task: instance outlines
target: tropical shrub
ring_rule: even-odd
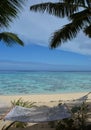
[[[60,121],[57,122],[56,126],[56,130],[89,130],[87,125],[86,124],[87,119],[88,115],[87,113],[88,111],[88,105],[87,104],[83,102],[81,106],[76,106],[72,107],[71,111],[72,113],[72,117],[70,118],[64,119]],[[90,128],[90,125],[89,126]]]

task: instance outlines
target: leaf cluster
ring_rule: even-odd
[[[12,22],[13,18],[17,17],[18,16],[18,12],[20,12],[20,11],[23,6],[25,0],[0,0],[0,25],[1,29],[3,27],[8,27],[10,22]]]
[[[91,128],[91,124],[87,125],[87,121],[88,115],[89,106],[85,103],[84,102],[80,105],[82,106],[76,106],[76,105],[72,107],[70,111],[71,111],[72,115],[72,117],[70,118],[66,118],[62,120],[54,122],[50,122],[49,124],[51,128],[52,127],[56,129],[57,130],[90,130]]]
[[[2,29],[4,28],[8,28],[10,24],[10,22],[12,22],[14,18],[15,18],[17,17],[19,12],[20,12],[23,7],[26,0],[0,0],[0,29],[4,30]],[[10,32],[1,32],[0,30],[0,41],[3,41],[6,45],[11,46],[15,44],[16,43],[20,44],[22,46],[24,45],[23,41],[15,34]]]
[[[65,25],[60,29],[59,29],[53,33],[53,34],[51,38],[50,44],[51,48],[55,48],[63,43],[69,41],[67,40],[71,40],[76,37],[78,33],[82,30],[85,35],[89,36],[91,39],[91,0],[59,0],[59,2],[53,2],[55,3],[51,2],[41,3],[40,4],[32,5],[30,8],[30,10],[37,12],[37,11],[45,13],[46,12],[47,12],[52,15],[56,16],[60,18],[62,18],[66,17],[69,21],[69,23]]]
[[[24,46],[24,44],[22,40],[15,34],[10,32],[4,32],[0,33],[0,42],[2,40],[6,45],[10,47],[15,44],[18,43],[23,46]]]
[[[35,107],[35,104],[34,106],[35,102],[25,101],[21,98],[17,99],[19,100],[15,100],[11,101],[12,107],[19,106],[25,107],[28,108]]]
[[[71,111],[72,113],[72,118],[64,119],[60,121],[58,121],[56,126],[56,130],[88,130],[87,127],[88,129],[88,125],[86,123],[88,115],[87,113],[88,111],[88,105],[87,104],[83,102],[81,106],[76,106],[72,107]]]

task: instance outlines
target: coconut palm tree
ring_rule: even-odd
[[[0,0],[0,29],[2,30],[4,28],[8,28],[10,24],[11,21],[12,23],[12,20],[18,16],[19,15],[17,15],[19,11],[20,13],[20,11],[23,6],[23,4],[25,0]],[[22,40],[15,34],[10,32],[4,32],[0,31],[0,42],[1,40],[5,42],[3,43],[6,43],[6,45],[10,46],[14,44],[15,43],[17,43],[23,46],[24,44]]]
[[[60,29],[55,32],[54,33],[51,39],[51,43],[50,44],[51,48],[55,48],[63,43],[69,41],[67,40],[71,40],[76,37],[80,30],[82,30],[90,39],[91,37],[91,0],[59,0],[59,2],[54,3],[50,2],[37,4],[36,5],[32,5],[30,8],[30,10],[32,10],[36,12],[38,11],[43,12],[47,12],[52,15],[62,18],[67,17],[69,21],[69,23],[65,25]]]

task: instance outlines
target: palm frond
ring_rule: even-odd
[[[91,9],[91,0],[86,0],[88,7],[90,7]]]
[[[70,23],[66,25],[61,29],[60,29],[54,33],[53,37],[52,35],[51,43],[50,44],[51,48],[55,48],[63,43],[69,41],[67,40],[71,40],[76,37],[77,34],[83,26],[84,25],[79,25],[72,23]]]
[[[32,10],[36,12],[38,11],[41,12],[48,12],[50,14],[60,17],[64,18],[66,16],[69,20],[73,21],[72,22],[66,25],[61,29],[60,29],[55,32],[54,33],[52,37],[51,42],[50,44],[51,48],[55,48],[65,42],[69,40],[71,40],[76,37],[78,32],[82,29],[84,32],[85,33],[89,36],[91,36],[90,31],[89,33],[91,26],[90,28],[91,22],[91,0],[59,0],[59,2],[53,3],[52,2],[44,3],[37,4],[30,7],[30,10]]]
[[[88,8],[91,2],[91,0],[62,0],[65,2],[69,4],[71,3],[80,5],[84,7],[87,7],[88,5]]]
[[[32,10],[36,12],[38,11],[41,12],[45,12],[45,11],[49,13],[50,14],[60,17],[70,16],[72,14],[78,10],[78,6],[76,5],[65,3],[60,3],[62,2],[55,3],[49,2],[47,3],[43,3],[34,5],[30,7],[30,10]]]
[[[91,25],[89,26],[84,29],[84,33],[90,38],[91,38]]]
[[[0,33],[0,40],[3,41],[4,41],[4,42],[7,46],[11,46],[17,43],[21,45],[22,46],[24,46],[24,44],[22,40],[20,40],[20,39],[16,34],[8,32],[2,32],[4,33]]]
[[[12,18],[15,18],[20,10],[22,8],[25,1],[26,0],[0,0],[0,27],[8,27],[9,26],[9,22],[13,21],[12,20]]]
[[[87,10],[80,11],[79,13],[72,14],[70,17],[70,18],[75,25],[77,24],[78,25],[83,25],[83,28],[89,25],[90,23],[91,25],[91,19],[89,10],[85,9]]]
[[[84,20],[88,22],[89,23],[91,23],[91,16],[90,18],[91,14],[89,10],[90,9],[87,9],[82,11],[81,11],[77,13],[72,14],[69,18],[74,21],[80,20],[83,21]]]

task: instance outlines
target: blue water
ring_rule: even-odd
[[[12,71],[0,71],[0,95],[14,95],[31,94],[51,94],[62,93],[83,92],[87,92],[91,91],[91,72],[30,72]]]

